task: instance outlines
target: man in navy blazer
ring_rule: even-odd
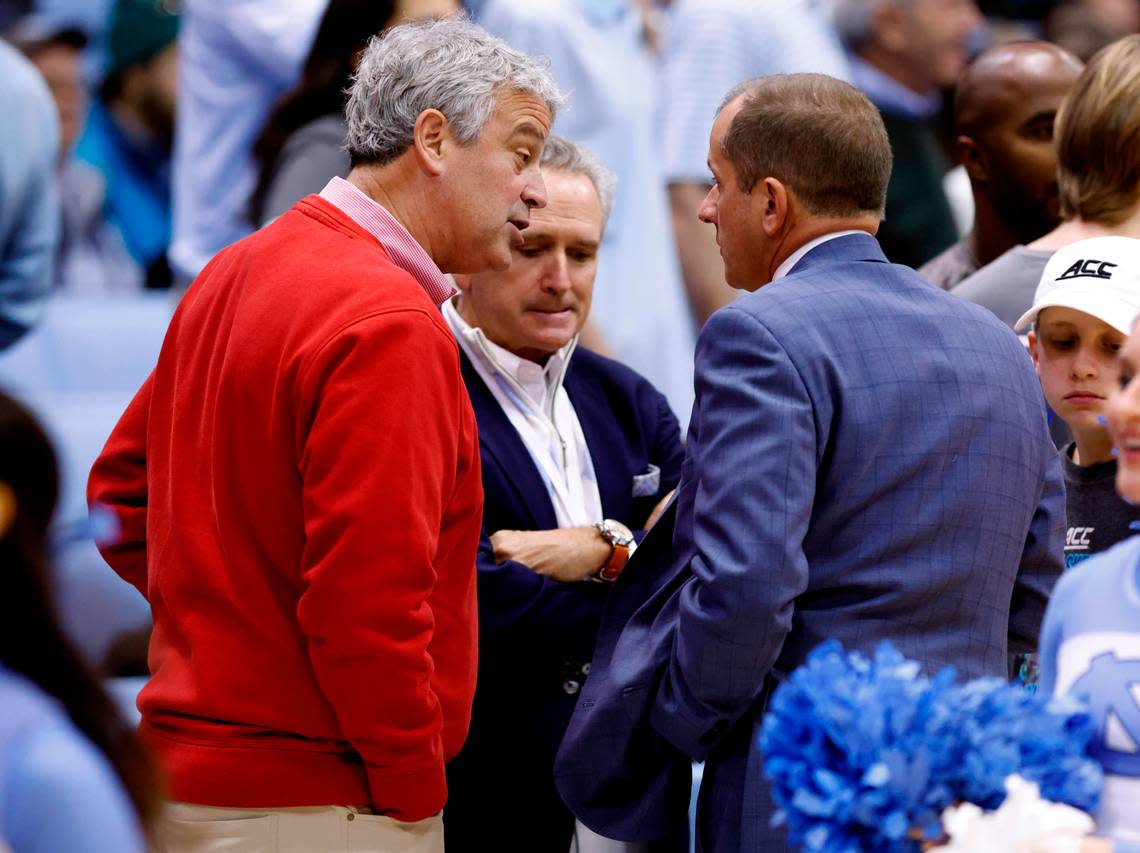
[[[547,207],[534,210],[506,271],[455,277],[461,292],[443,311],[460,345],[461,366],[478,423],[485,495],[483,537],[478,557],[480,636],[479,671],[470,734],[461,754],[448,765],[449,800],[444,812],[446,846],[450,853],[488,850],[567,853],[575,832],[574,818],[554,789],[552,761],[588,672],[602,610],[615,578],[657,506],[679,481],[682,456],[678,422],[663,396],[633,370],[576,345],[588,315],[599,248],[612,196],[612,179],[594,158],[571,142],[549,137],[541,162],[547,189]]]
[[[708,159],[715,181],[698,214],[715,226],[729,284],[751,292],[712,316],[699,337],[696,362],[696,398],[670,546],[661,524],[651,532],[615,587],[601,628],[593,670],[563,742],[555,769],[559,790],[581,821],[604,835],[633,842],[683,832],[689,761],[705,761],[697,818],[698,851],[785,851],[784,830],[769,826],[773,809],[755,740],[771,689],[827,637],[867,652],[886,639],[931,670],[954,664],[962,677],[1006,676],[1009,652],[1034,649],[1048,594],[1062,569],[1064,504],[1062,481],[1030,361],[1015,336],[991,315],[928,284],[911,269],[888,263],[873,236],[881,219],[892,154],[878,112],[856,89],[822,75],[783,75],[751,81],[730,94],[712,129]]]

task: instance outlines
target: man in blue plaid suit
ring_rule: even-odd
[[[936,289],[907,267],[889,264],[875,240],[892,160],[886,134],[876,109],[851,86],[821,75],[785,75],[752,80],[731,93],[713,126],[708,160],[715,182],[698,215],[715,226],[729,284],[751,292],[712,316],[701,333],[696,354],[696,396],[672,533],[660,525],[651,532],[613,590],[587,684],[559,753],[558,790],[583,822],[610,838],[644,842],[684,831],[689,760],[706,762],[697,815],[697,849],[707,853],[785,851],[784,831],[769,825],[773,809],[755,740],[771,689],[827,637],[867,652],[886,639],[931,670],[952,663],[963,678],[1006,675],[1009,652],[1034,649],[1048,593],[1063,567],[1064,489],[1033,367],[1017,338],[990,313]]]

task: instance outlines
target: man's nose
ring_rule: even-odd
[[[570,278],[568,258],[564,252],[551,252],[547,266],[544,272],[544,286],[549,292],[562,293],[570,289],[572,283]]]
[[[713,186],[706,195],[699,207],[697,213],[698,219],[703,222],[711,224],[715,224],[716,220],[717,187]]]
[[[547,193],[544,181],[540,172],[536,172],[536,177],[525,185],[521,198],[529,209],[546,207],[547,202]]]

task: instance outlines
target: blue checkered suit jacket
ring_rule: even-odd
[[[698,813],[698,850],[783,851],[783,833],[768,826],[772,809],[755,741],[770,689],[826,637],[866,651],[886,639],[931,669],[953,664],[964,678],[1006,674],[1008,651],[1034,648],[1049,591],[1062,569],[1064,495],[1058,460],[1049,437],[1041,391],[1029,359],[1014,334],[989,313],[930,286],[910,268],[889,264],[873,237],[849,234],[811,250],[788,275],[716,313],[705,326],[697,347],[696,397],[670,547],[667,528],[653,529],[615,588],[601,628],[593,669],[561,747],[557,769],[559,792],[585,823],[612,837],[638,841],[683,831],[689,759],[706,761]]]

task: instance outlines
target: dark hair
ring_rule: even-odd
[[[1055,121],[1055,144],[1058,156],[1058,182],[1062,218],[1069,219],[1079,215],[1083,220],[1114,226],[1129,216],[1140,200],[1140,34],[1128,36],[1104,48],[1093,57],[1061,105]]]
[[[51,444],[35,418],[12,398],[0,392],[0,481],[13,491],[16,513],[9,530],[0,539],[0,564],[4,571],[4,591],[0,598],[0,661],[61,703],[74,725],[106,756],[144,824],[153,816],[158,796],[156,772],[148,754],[119,715],[110,698],[61,630],[51,595],[46,555],[48,530],[58,496],[58,466]]]
[[[276,173],[281,153],[292,134],[305,125],[324,116],[342,112],[355,68],[356,58],[371,38],[388,26],[395,12],[396,0],[330,0],[322,19],[297,84],[277,101],[253,147],[253,156],[258,168],[258,179],[250,198],[248,217],[255,226],[262,222],[265,199]]]
[[[789,187],[812,214],[823,216],[848,216],[874,212],[882,216],[893,156],[881,115],[865,95],[848,83],[820,74],[782,74],[753,79],[737,87],[727,96],[724,106],[743,94],[743,104],[723,138],[723,152],[735,169],[741,190],[748,193],[763,177],[774,177]]]

